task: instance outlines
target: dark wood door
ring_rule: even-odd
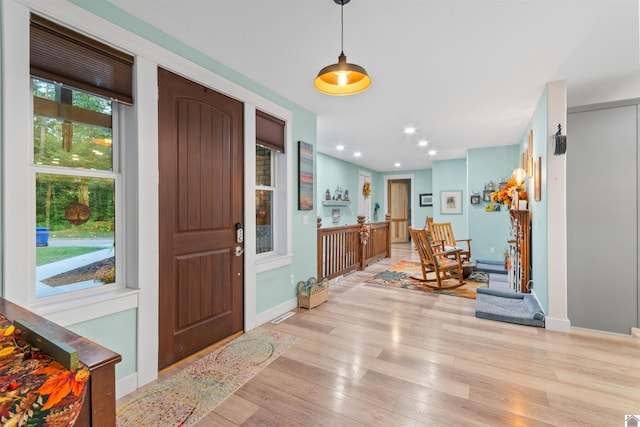
[[[243,249],[243,244],[236,241],[236,224],[243,222],[243,107],[242,103],[165,70],[159,69],[159,203],[160,207],[159,228],[160,247],[159,252],[159,367],[162,368],[243,329],[243,256],[236,254],[237,247]]]

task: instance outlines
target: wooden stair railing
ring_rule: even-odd
[[[318,217],[317,248],[317,277],[319,281],[325,278],[329,280],[353,271],[362,270],[367,266],[380,260],[391,256],[390,231],[390,221],[371,223],[364,223],[364,217],[359,216],[357,225],[321,228],[321,219]]]

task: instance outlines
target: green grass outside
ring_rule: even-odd
[[[75,256],[84,254],[104,249],[104,247],[69,246],[67,247],[36,247],[36,261],[38,266],[61,260]]]

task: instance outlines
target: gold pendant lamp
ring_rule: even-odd
[[[364,68],[358,65],[348,63],[346,56],[343,51],[344,26],[343,11],[343,7],[351,0],[334,0],[335,3],[341,6],[341,53],[338,59],[338,63],[329,65],[321,69],[313,84],[317,90],[325,94],[339,96],[355,94],[365,90],[371,85],[371,79]]]

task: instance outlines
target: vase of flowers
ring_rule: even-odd
[[[519,209],[518,204],[513,201],[524,201],[528,200],[528,195],[526,190],[523,185],[518,185],[515,179],[510,179],[506,185],[497,191],[492,192],[492,202],[506,205],[511,206],[515,203],[514,209]]]

